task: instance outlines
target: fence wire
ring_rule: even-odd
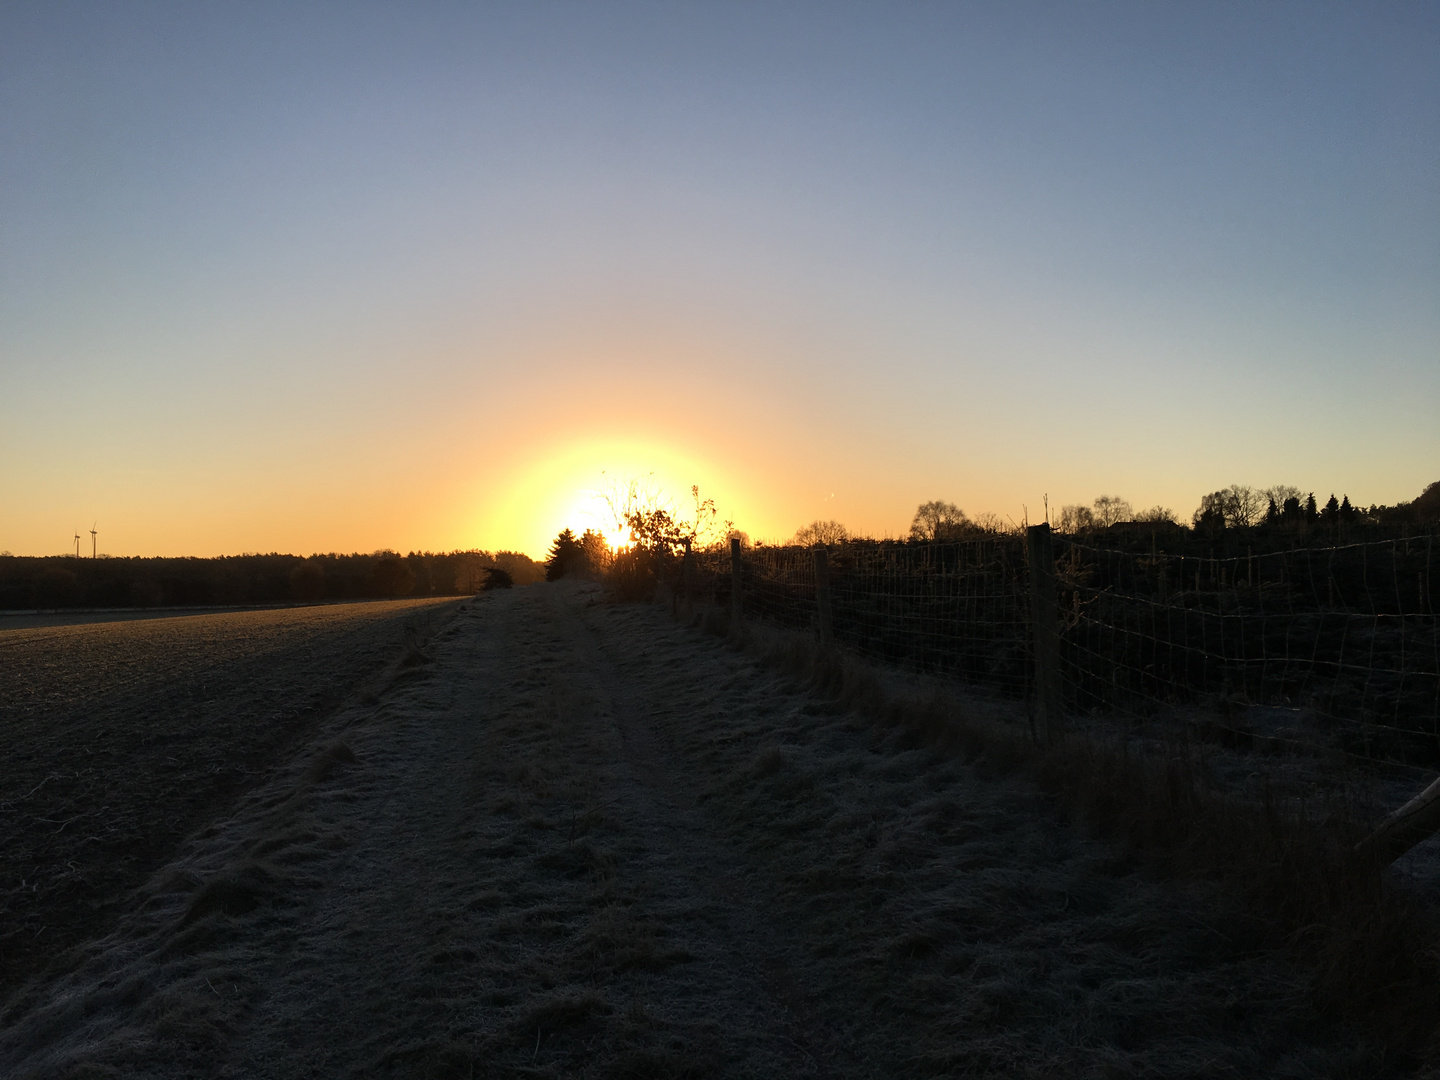
[[[1106,550],[1064,537],[1056,537],[1056,570],[1061,618],[1061,671],[1070,710],[1146,718],[1161,710],[1209,709],[1213,727],[1240,743],[1323,747],[1391,765],[1440,766],[1440,635],[1430,587],[1436,555],[1433,536],[1223,558],[1203,558]]]
[[[1072,715],[1143,722],[1177,715],[1244,749],[1332,751],[1388,766],[1440,767],[1440,632],[1431,585],[1439,556],[1433,536],[1215,558],[1107,549],[1074,537],[1054,537],[1063,710]],[[949,677],[1006,697],[1027,698],[1034,684],[1030,614],[1031,577],[1023,538],[1001,537],[942,543],[865,542],[837,545],[827,550],[831,632],[836,643],[874,660]],[[742,555],[741,616],[796,630],[818,630],[820,591],[813,548],[753,548]],[[693,572],[700,593],[727,607],[731,603],[732,569],[728,550],[696,553]]]
[[[862,655],[917,671],[942,674],[1010,696],[1024,697],[1030,684],[1025,543],[1012,537],[948,543],[851,543],[830,547],[827,558],[833,640]],[[745,553],[742,583],[742,615],[795,629],[816,628],[818,617],[815,551],[801,548],[756,548]],[[730,565],[728,553],[708,553],[704,572],[719,602],[730,603]]]

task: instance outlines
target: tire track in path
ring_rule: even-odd
[[[581,617],[582,609],[551,599],[557,619],[565,623],[576,651],[592,674],[620,736],[626,767],[633,780],[625,794],[625,813],[633,827],[647,829],[681,881],[677,884],[716,898],[717,914],[710,924],[709,949],[726,959],[731,995],[761,1002],[787,1075],[843,1075],[856,1066],[856,1054],[842,1034],[829,1029],[816,1017],[790,966],[791,948],[776,919],[750,885],[751,870],[697,804],[684,767],[660,739],[643,703],[643,690],[620,672],[604,649],[604,634]]]

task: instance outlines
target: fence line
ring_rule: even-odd
[[[1440,768],[1440,632],[1431,585],[1439,556],[1433,536],[1220,557],[1108,549],[1076,537],[1054,535],[1051,585],[1057,611],[1054,709],[1071,717],[1106,717],[1138,724],[1165,717],[1199,725],[1222,739],[1259,749],[1324,751],[1397,768]],[[1037,702],[1037,666],[1044,682],[1045,652],[1036,648],[1036,590],[1041,584],[1023,538],[1003,536],[944,542],[852,542],[827,549],[820,584],[814,548],[764,547],[742,552],[737,578],[728,552],[696,552],[691,566],[696,593],[729,607],[739,580],[738,616],[823,635],[864,657],[954,679],[1000,696]]]

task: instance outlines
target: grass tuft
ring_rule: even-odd
[[[238,866],[233,871],[210,878],[194,894],[181,920],[181,927],[187,926],[215,913],[235,916],[247,914],[273,898],[277,891],[278,879],[272,871],[261,863],[251,861]]]

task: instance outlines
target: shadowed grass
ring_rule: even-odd
[[[1241,949],[1286,948],[1310,975],[1313,998],[1324,1011],[1386,1045],[1388,1059],[1440,1064],[1440,921],[1433,907],[1355,846],[1367,830],[1346,805],[1334,806],[1323,818],[1272,797],[1268,787],[1252,799],[1212,784],[1198,748],[1179,744],[1142,748],[1122,738],[1076,731],[1048,744],[1035,738],[1029,727],[980,702],[967,702],[938,685],[906,680],[840,651],[823,649],[809,636],[747,625],[733,633],[723,612],[711,609],[693,623],[800,680],[834,709],[847,711],[878,727],[898,731],[904,742],[955,755],[991,776],[1021,771],[1071,814],[1160,873],[1212,885],[1227,940]],[[779,749],[763,749],[751,768],[757,778],[780,773],[785,764]]]

